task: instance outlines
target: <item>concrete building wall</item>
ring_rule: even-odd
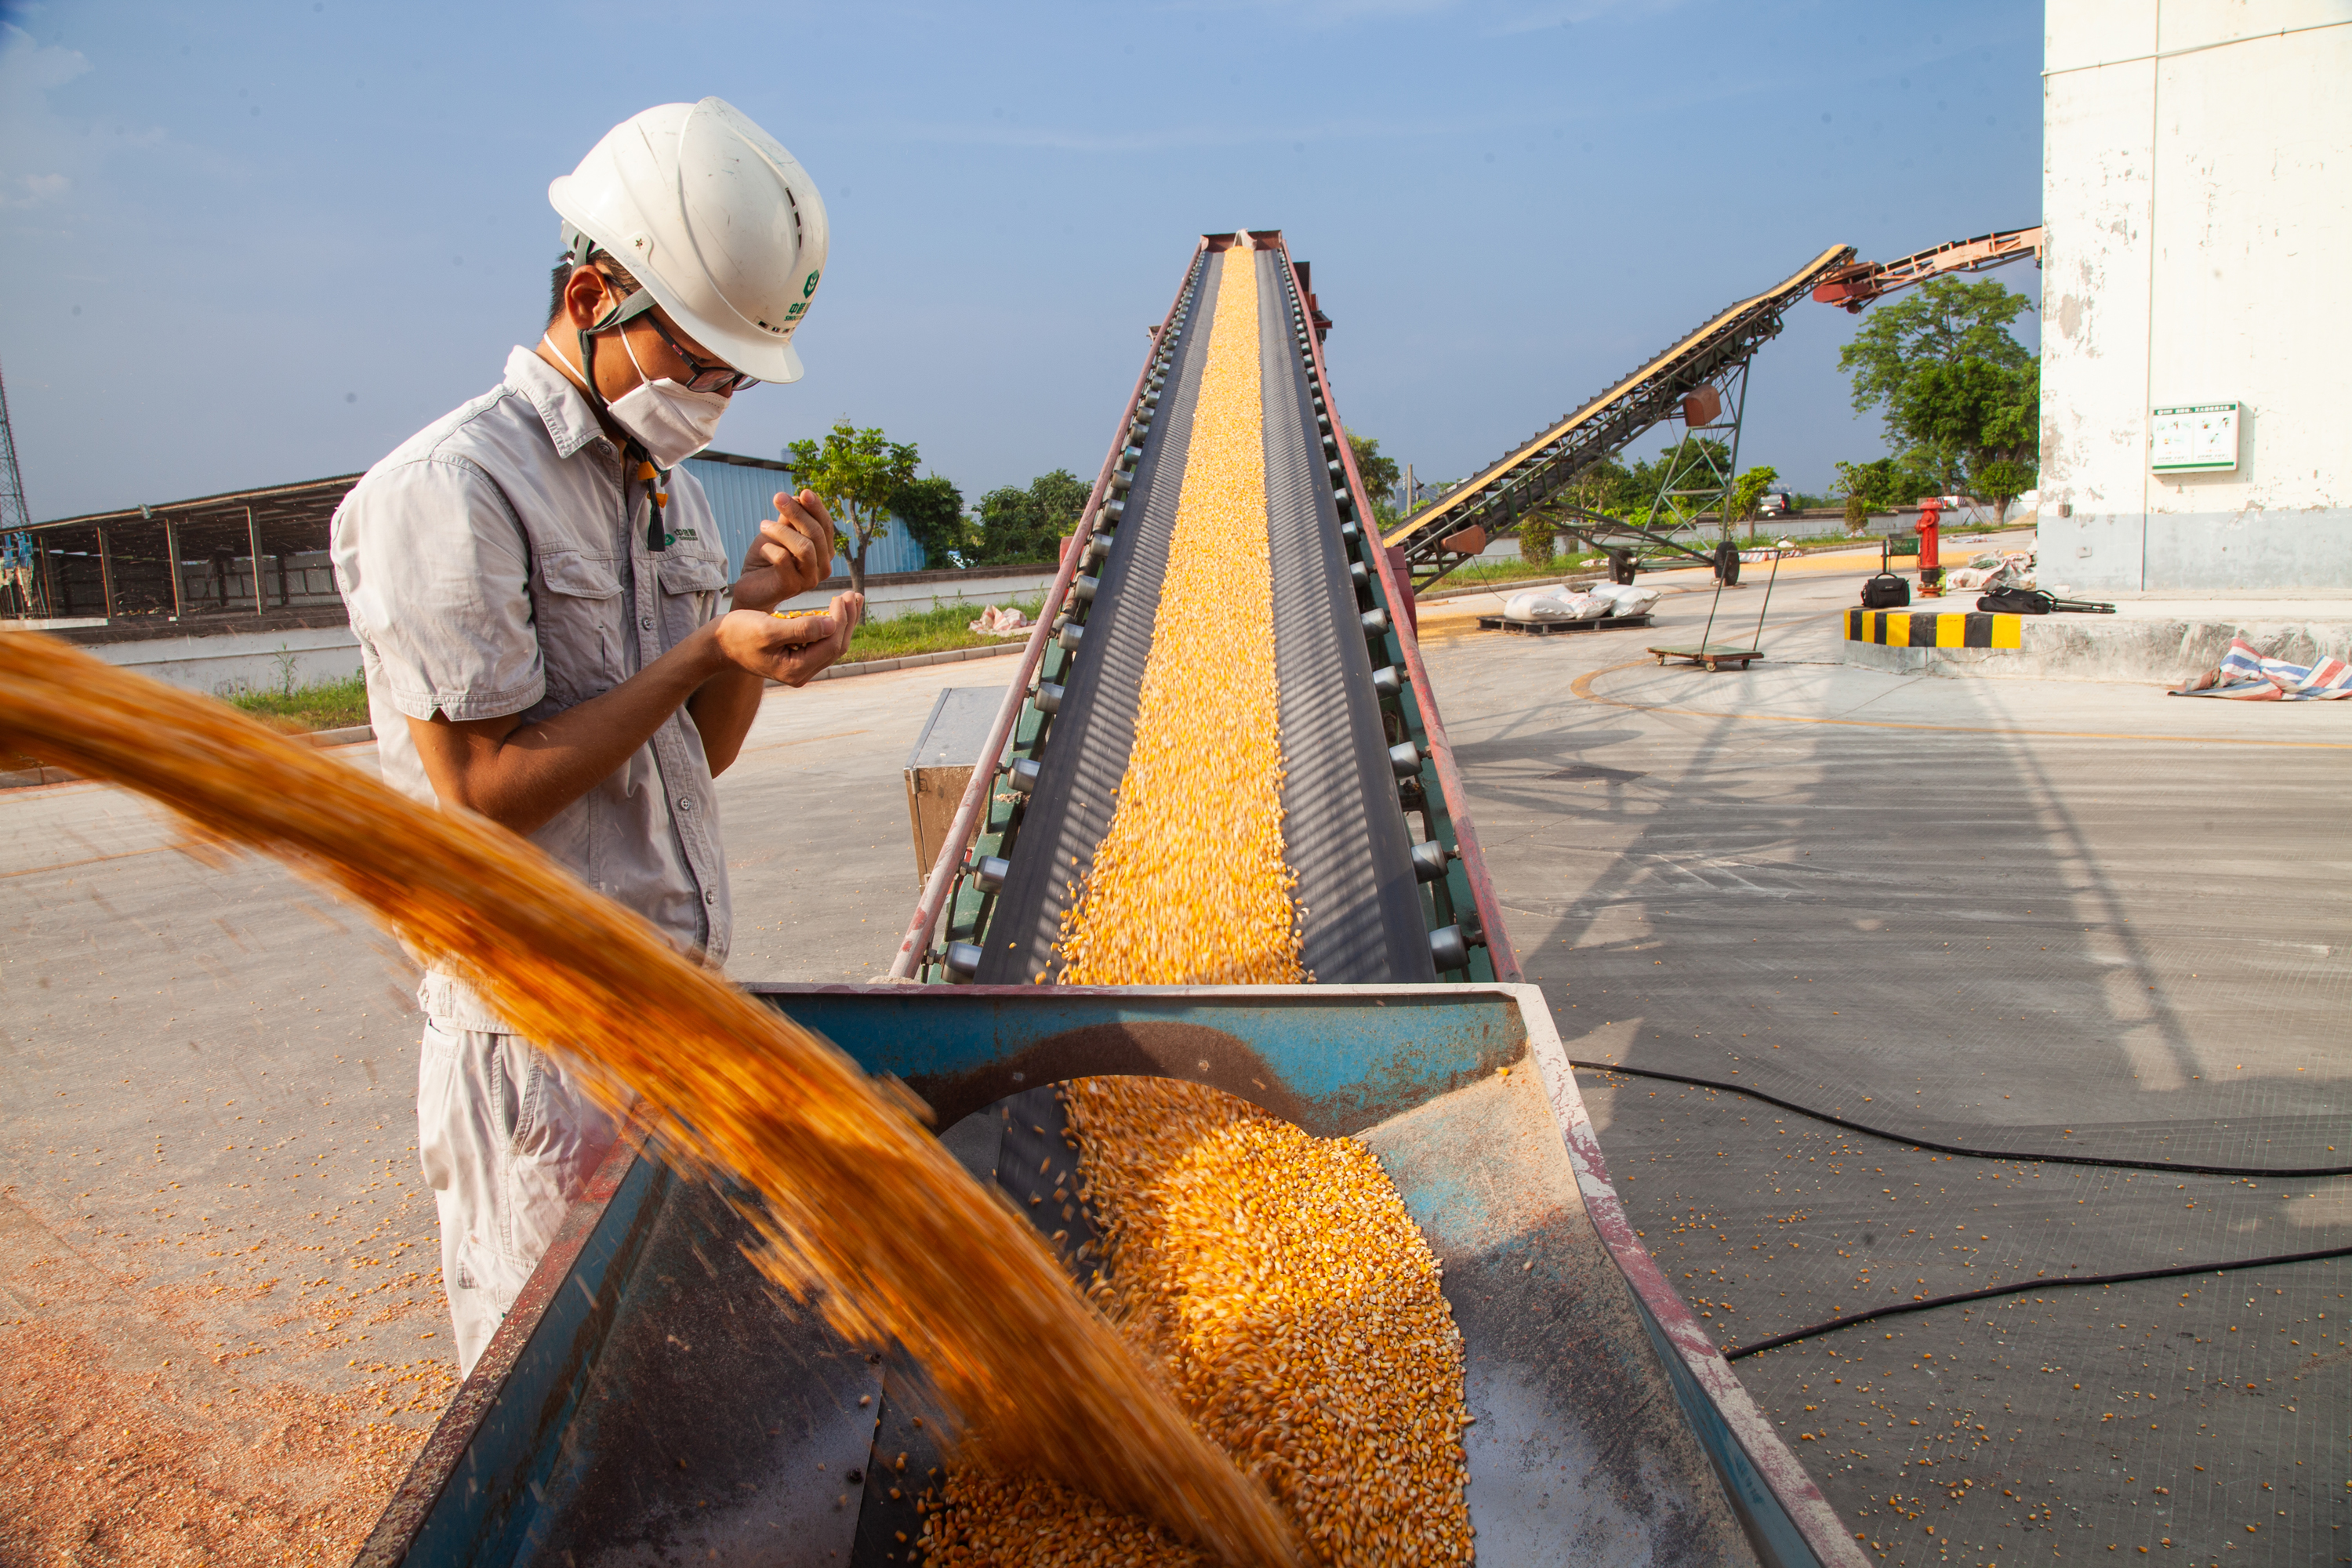
[[[2045,224],[2041,542],[2043,577],[2082,590],[2352,588],[2352,295],[2346,287],[2352,229],[2352,0],[2049,0],[2045,40]],[[2152,408],[2230,402],[2241,405],[2239,465],[2231,472],[2158,473],[2152,469]]]
[[[83,650],[107,662],[130,668],[167,684],[224,697],[347,680],[361,672],[362,658],[358,641],[348,626],[223,633],[89,644]]]

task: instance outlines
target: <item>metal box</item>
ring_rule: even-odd
[[[1356,1136],[1377,1155],[1444,1268],[1444,1290],[1465,1341],[1470,1508],[1481,1563],[1495,1568],[1594,1563],[1865,1566],[1867,1560],[1652,1258],[1619,1205],[1549,1010],[1537,987],[1498,984],[1119,988],[752,985],[752,993],[835,1043],[870,1072],[896,1074],[933,1106],[944,1142],[980,1180],[996,1179],[995,1106],[1088,1072],[1140,1074],[1204,1081],[1262,1105],[1318,1136]],[[871,1456],[907,1453],[913,1478],[931,1466],[888,1359],[835,1339],[814,1313],[782,1301],[740,1256],[745,1229],[719,1197],[624,1147],[599,1172],[389,1506],[358,1568],[684,1563],[903,1563],[921,1522]]]
[[[960,687],[942,689],[906,763],[905,773],[918,883],[927,877],[936,860],[1006,690],[1003,687]]]

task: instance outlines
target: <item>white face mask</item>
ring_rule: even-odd
[[[640,384],[607,405],[607,413],[644,447],[652,463],[665,471],[709,446],[731,400],[725,395],[697,392],[671,379],[648,380],[624,331],[618,335],[640,377]],[[551,349],[555,345],[543,335]]]
[[[609,405],[610,415],[645,447],[655,467],[666,471],[709,445],[731,399],[724,394],[697,392],[671,379],[648,380],[624,331],[621,341],[641,379],[640,384]]]

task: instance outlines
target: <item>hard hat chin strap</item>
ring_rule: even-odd
[[[619,328],[656,303],[650,292],[641,288],[587,326],[576,331],[582,378],[588,397],[600,414],[609,416],[609,405],[598,386],[593,367],[593,336]],[[637,437],[625,435],[622,455],[625,489],[631,477],[646,481],[650,507],[646,545],[650,553],[661,553],[667,543],[664,516],[666,496],[660,488],[661,475]],[[591,266],[595,251],[594,242],[567,223],[564,233],[568,253],[576,266]],[[613,281],[608,274],[601,273],[609,287]]]
[[[652,463],[649,453],[636,437],[623,429],[622,458],[624,492],[631,477],[647,482],[650,511],[646,544],[649,552],[658,553],[667,547],[663,510],[667,496],[659,487],[662,472]],[[609,416],[609,405],[596,384],[593,368],[593,333],[605,329],[601,324],[577,331],[581,377],[591,404],[602,414]]]

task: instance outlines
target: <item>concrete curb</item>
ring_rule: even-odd
[[[2234,637],[2242,637],[2263,655],[2308,665],[2326,657],[2352,657],[2352,623],[2315,621],[2264,622],[2250,619],[2149,619],[2060,615],[2048,617],[2021,617],[2021,646],[2013,648],[1950,647],[1890,647],[1849,638],[1842,644],[1843,662],[1900,673],[1927,673],[1938,677],[2035,679],[2172,685],[2216,666]]]
[[[1517,593],[1562,586],[1580,590],[1606,581],[1608,574],[1602,572],[1554,577],[1515,579],[1489,585],[1468,585],[1414,595],[1415,604],[1439,604],[1452,599],[1489,595],[1507,599]]]

